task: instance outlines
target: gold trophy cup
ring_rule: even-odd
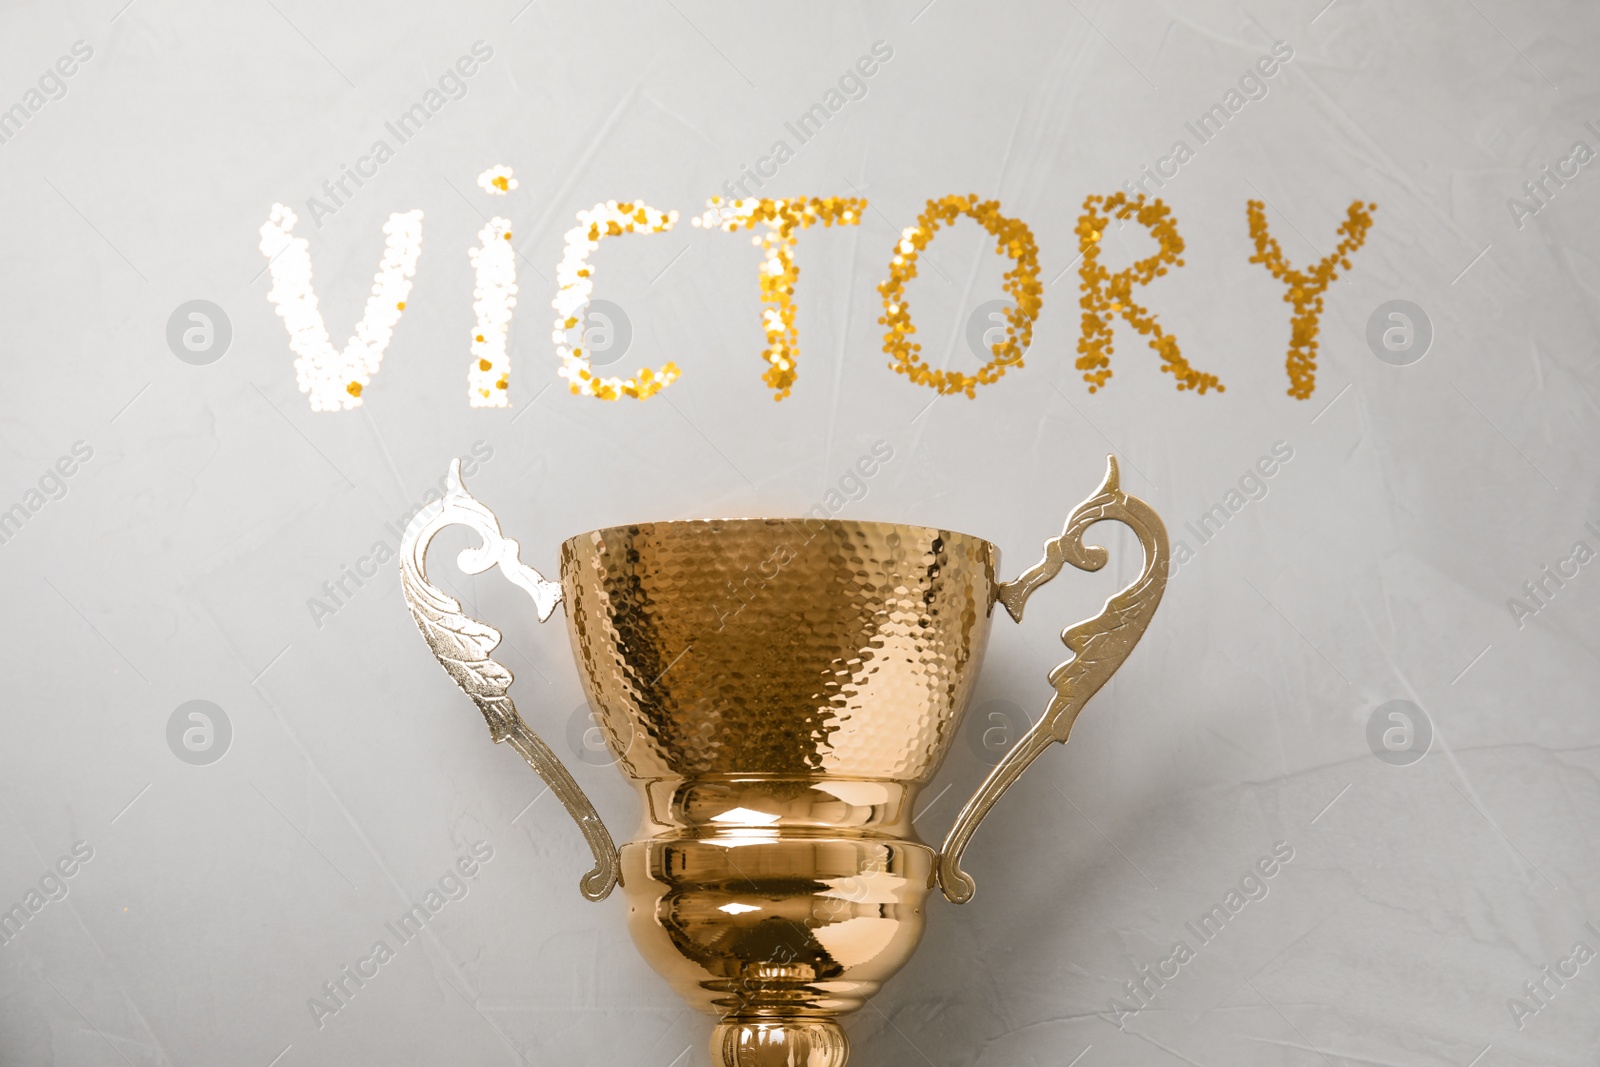
[[[731,519],[643,523],[582,533],[561,545],[559,585],[519,561],[519,543],[503,536],[494,515],[466,491],[454,462],[447,494],[414,517],[399,552],[403,591],[415,621],[440,663],[482,711],[494,741],[509,741],[578,821],[596,861],[579,886],[592,901],[623,885],[632,936],[647,960],[691,1005],[717,1017],[711,1056],[724,1067],[844,1067],[850,1047],[837,1017],[859,1009],[911,956],[923,932],[925,900],[935,885],[956,904],[970,900],[976,887],[959,863],[974,830],[1008,787],[1051,742],[1065,742],[1078,713],[1131,653],[1162,597],[1169,562],[1166,529],[1149,505],[1122,492],[1113,456],[1101,487],[1074,510],[1040,562],[1010,582],[997,582],[998,549],[975,536],[927,527],[834,519]],[[1083,542],[1087,528],[1103,519],[1123,522],[1138,535],[1143,571],[1093,619],[1066,628],[1061,638],[1074,655],[1048,675],[1054,694],[1039,721],[1009,750],[965,806],[938,851],[921,841],[912,824],[913,806],[950,747],[978,672],[996,602],[1019,622],[1029,595],[1068,564],[1090,572],[1106,564],[1107,550]],[[519,715],[508,695],[513,675],[490,656],[502,636],[428,581],[424,555],[435,533],[457,523],[477,531],[484,543],[460,553],[460,569],[475,575],[495,566],[532,596],[541,622],[563,601],[583,686],[617,764],[640,791],[643,823],[620,850],[568,770]]]

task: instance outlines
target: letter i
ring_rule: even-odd
[[[478,234],[479,246],[468,251],[475,270],[474,310],[475,316],[469,371],[469,406],[508,408],[509,364],[507,338],[517,294],[515,255],[509,219],[497,216],[490,219]],[[496,165],[479,176],[478,185],[491,195],[504,195],[518,186],[509,166]]]

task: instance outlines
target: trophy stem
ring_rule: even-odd
[[[728,1019],[716,1025],[711,1042],[712,1060],[724,1067],[846,1067],[850,1049],[848,1040],[837,1022],[829,1018],[765,1018]]]

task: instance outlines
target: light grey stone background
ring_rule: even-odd
[[[1099,480],[1108,450],[1193,552],[1128,667],[987,822],[969,856],[980,896],[964,909],[934,901],[925,945],[850,1029],[861,1065],[1537,1065],[1592,1063],[1600,1033],[1599,948],[1595,683],[1600,576],[1572,555],[1577,540],[1595,549],[1600,177],[1586,164],[1540,204],[1522,187],[1600,137],[1595,53],[1600,12],[1585,2],[1158,2],[818,4],[775,10],[684,0],[632,5],[100,1],[8,4],[0,15],[0,108],[21,101],[79,40],[93,51],[0,149],[6,388],[0,395],[0,505],[27,515],[0,547],[7,688],[0,762],[0,905],[28,915],[0,948],[0,1062],[19,1065],[702,1064],[709,1022],[686,1011],[628,943],[621,896],[590,906],[575,891],[588,854],[566,816],[431,661],[403,608],[392,564],[321,619],[308,607],[478,441],[493,454],[470,482],[545,569],[562,537],[622,520],[807,511],[880,439],[895,452],[843,514],[949,526],[994,538],[1014,574]],[[1028,365],[970,399],[940,398],[886,368],[876,294],[898,233],[932,196],[991,195],[1033,228],[1048,289]],[[1090,396],[1075,369],[1077,218],[1085,195],[1112,192],[1182,140],[1198,150],[1162,190],[1187,243],[1186,264],[1140,292],[1198,367],[1221,375],[1225,394],[1179,393],[1135,332],[1119,324],[1110,387]],[[800,379],[780,405],[763,385],[754,250],[746,238],[691,229],[686,219],[770,147],[879,40],[894,56],[766,186],[766,195],[865,195],[873,207],[859,228],[809,231],[800,241]],[[359,314],[391,211],[424,211],[424,245],[411,302],[361,411],[315,415],[298,391],[256,233],[278,201],[300,213],[329,330],[341,345]],[[597,294],[626,309],[634,339],[620,369],[676,359],[684,378],[657,399],[607,404],[567,395],[548,339],[554,268],[574,212],[611,197],[684,213],[673,233],[603,245]],[[1113,528],[1106,573],[1067,576],[1036,597],[1025,626],[998,625],[971,721],[1043,707],[1060,629],[1132,575],[1132,538]],[[1327,295],[1316,395],[1285,396],[1290,305],[1251,252],[1244,205],[1254,197],[1296,266],[1326,251],[1351,199],[1378,203],[1372,236]],[[490,211],[513,217],[521,272],[510,411],[469,410],[465,394],[474,235]],[[563,632],[536,624],[522,595],[494,575],[453,584],[504,631],[524,713],[562,753],[580,690]],[[931,360],[971,371],[965,316],[998,293],[1004,264],[966,222],[940,234],[911,296]],[[480,39],[494,57],[333,216],[314,227],[305,204]],[[1368,347],[1368,318],[1389,300],[1414,301],[1433,326],[1426,357],[1394,367]],[[233,340],[213,364],[181,362],[165,341],[169,315],[197,298],[224,309]],[[220,707],[232,731],[222,759],[198,766],[169,748],[169,719],[193,699]],[[1295,55],[1208,145],[1185,131],[1278,41]],[[493,855],[411,944],[385,931],[477,845]],[[1186,530],[1281,441],[1294,455],[1208,544]],[[978,744],[956,744],[921,822],[935,840],[985,769]],[[1293,854],[1215,936],[1204,944],[1188,930],[1277,847]],[[1392,700],[1410,701],[1428,754],[1410,762],[1369,741],[1369,719]],[[329,1017],[307,1004],[382,938],[395,957]],[[575,769],[620,837],[635,820],[634,794],[611,768]],[[1195,957],[1143,1003],[1125,989],[1183,940]],[[473,181],[495,163],[513,166],[521,188],[492,202]],[[1151,247],[1133,227],[1107,235],[1112,267]]]

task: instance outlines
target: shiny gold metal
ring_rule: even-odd
[[[961,857],[975,830],[1002,795],[1052,742],[1066,743],[1075,720],[1086,702],[1110,679],[1140,640],[1162,597],[1168,572],[1169,544],[1164,526],[1150,505],[1121,491],[1119,470],[1114,456],[1108,456],[1108,471],[1099,490],[1070,514],[1062,535],[1046,543],[1044,558],[1016,579],[998,585],[995,597],[1020,624],[1024,606],[1033,591],[1056,576],[1065,562],[1087,572],[1101,569],[1109,558],[1105,547],[1084,545],[1083,536],[1089,527],[1103,520],[1121,521],[1138,535],[1145,560],[1138,580],[1109,598],[1099,616],[1064,629],[1061,640],[1075,655],[1057,666],[1047,678],[1056,691],[1040,719],[1001,760],[959,814],[939,851],[938,880],[945,897],[955,903],[966,903],[975,894],[975,881],[960,868]]]
[[[494,742],[507,741],[548,785],[578,823],[593,852],[597,865],[580,880],[580,890],[590,901],[606,898],[618,880],[618,852],[597,811],[562,763],[520,716],[507,692],[515,676],[489,655],[502,639],[499,631],[464,614],[459,602],[428,582],[425,555],[434,535],[451,525],[465,525],[483,537],[483,545],[462,551],[457,564],[465,573],[478,574],[498,565],[505,576],[532,596],[540,622],[546,621],[561,600],[561,587],[520,562],[518,542],[504,537],[493,513],[465,491],[458,459],[451,463],[446,496],[423,507],[409,524],[399,552],[402,590],[414,620],[442,667],[483,713]]]
[[[1160,600],[1167,568],[1166,532],[1150,507],[1120,491],[1113,458],[1101,489],[1073,513],[1041,562],[1011,583],[996,581],[998,551],[987,540],[935,528],[829,519],[733,519],[636,524],[583,533],[561,545],[559,589],[519,561],[516,542],[503,538],[493,515],[466,492],[453,465],[448,494],[414,519],[401,548],[403,588],[420,629],[445,668],[482,710],[496,740],[509,739],[562,799],[587,835],[597,860],[582,889],[596,900],[620,877],[629,906],[629,929],[646,959],[694,1006],[718,1017],[711,1054],[724,1067],[844,1067],[850,1048],[836,1017],[858,1009],[910,957],[923,931],[927,895],[937,883],[954,902],[970,899],[974,885],[958,864],[973,831],[1009,785],[1051,741],[1065,741],[1076,714],[1130,653]],[[1027,597],[1068,563],[1089,571],[1105,565],[1107,552],[1081,541],[1086,528],[1103,519],[1125,522],[1138,533],[1145,558],[1140,579],[1110,599],[1098,618],[1066,629],[1062,639],[1076,655],[1049,675],[1056,692],[1045,714],[967,803],[940,854],[920,839],[911,823],[916,796],[941,765],[976,679],[995,602],[1020,620]],[[423,556],[434,533],[455,522],[477,529],[485,545],[462,553],[462,567],[475,574],[496,565],[533,595],[542,621],[563,598],[582,683],[612,752],[642,798],[642,825],[619,852],[567,771],[522,722],[506,694],[512,676],[489,656],[501,636],[427,582]]]

